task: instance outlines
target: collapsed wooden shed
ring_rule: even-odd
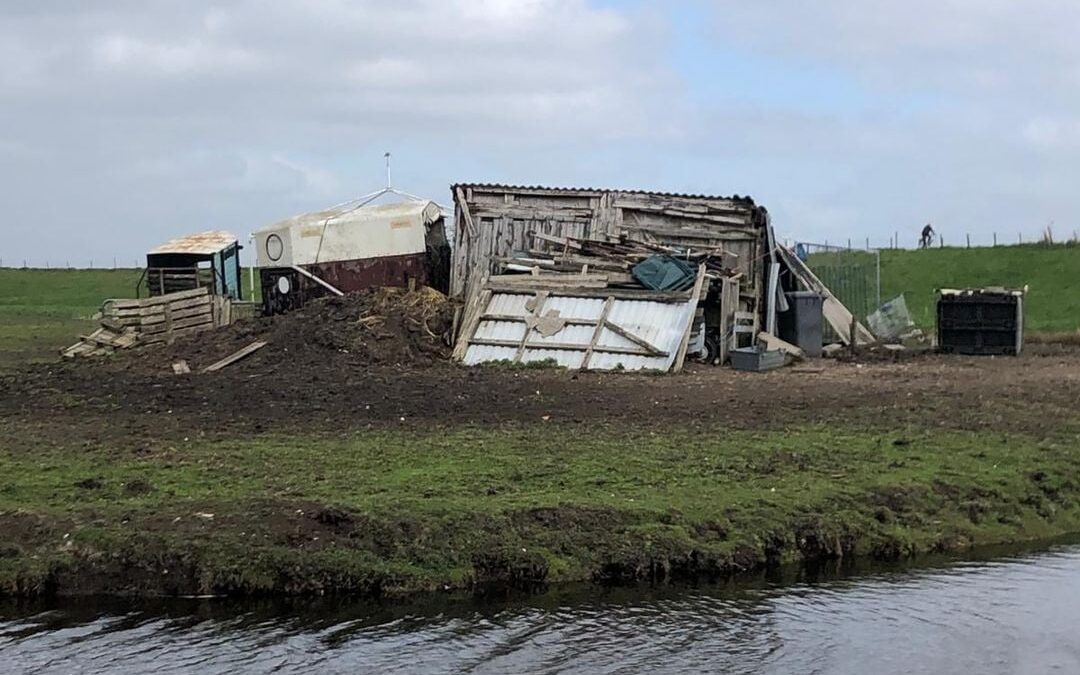
[[[767,210],[747,197],[727,197],[587,188],[557,188],[492,184],[461,184],[453,186],[455,209],[455,243],[450,295],[461,300],[470,281],[498,270],[499,259],[533,247],[533,232],[555,237],[613,241],[632,239],[692,251],[721,249],[737,257],[738,270],[744,275],[741,290],[746,310],[757,310],[764,290],[765,260],[769,255]]]
[[[703,346],[706,331],[727,337],[738,317],[750,318],[744,334],[755,335],[776,309],[767,297],[776,297],[776,266],[767,211],[748,198],[584,188],[556,188],[491,184],[461,184],[453,186],[456,218],[454,260],[451,277],[451,296],[467,307],[458,330],[457,358],[467,363],[509,359],[517,361],[554,360],[567,367],[679,370],[693,333]],[[693,291],[667,293],[644,289],[630,278],[629,267],[607,266],[616,259],[601,260],[594,255],[606,247],[624,264],[645,249],[646,255],[669,254],[701,263],[701,276]],[[557,279],[552,273],[517,280],[498,273],[527,268],[536,261],[549,271],[579,268],[582,273]],[[545,335],[537,327],[551,324],[547,313],[553,313],[561,322],[559,332]],[[592,249],[594,256],[575,255]],[[552,247],[562,250],[552,259]]]

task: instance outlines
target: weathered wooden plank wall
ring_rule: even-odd
[[[496,259],[532,248],[531,232],[540,232],[551,236],[615,240],[623,236],[670,246],[700,250],[721,248],[738,256],[738,268],[745,275],[740,287],[745,297],[756,300],[763,282],[766,218],[765,211],[748,199],[710,197],[610,190],[571,189],[472,184],[454,186],[456,223],[465,225],[456,228],[454,262],[451,280],[451,295],[461,300],[471,279],[496,272]]]

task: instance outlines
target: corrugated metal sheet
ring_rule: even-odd
[[[174,239],[156,247],[148,252],[149,255],[166,254],[188,254],[211,255],[227,248],[238,241],[236,236],[226,231],[208,231]]]
[[[532,190],[596,193],[613,193],[643,195],[651,195],[676,198],[718,200],[723,200],[739,202],[749,207],[756,206],[752,197],[736,195],[726,196],[652,191],[637,189],[604,188],[584,187],[569,187],[534,185],[523,185],[492,183],[462,183],[452,186],[452,192],[459,187],[463,189],[469,188],[481,190],[513,191]]]
[[[670,370],[676,358],[685,328],[692,317],[697,303],[667,303],[644,300],[615,299],[606,320],[665,352],[664,357],[607,352],[604,348],[641,349],[634,342],[604,327],[588,364],[589,370]],[[583,347],[589,345],[596,329],[595,325],[567,325],[558,333],[546,337],[532,330],[521,359],[523,363],[551,360],[566,368],[575,369],[581,368],[587,349],[552,349],[557,345]],[[542,307],[541,316],[557,309],[561,318],[598,321],[602,315],[605,298],[560,297],[553,294]],[[525,334],[525,322],[513,321],[481,320],[474,335],[473,339],[521,342]],[[484,314],[525,317],[531,315],[524,305],[533,295],[504,293],[497,293],[492,295]],[[470,344],[463,359],[466,365],[516,359],[517,347]]]

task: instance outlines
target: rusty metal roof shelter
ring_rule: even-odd
[[[235,235],[219,230],[193,234],[173,239],[151,249],[147,254],[147,266],[138,286],[140,296],[144,285],[150,297],[205,287],[214,295],[229,297],[236,300],[242,300],[239,253],[241,247]]]

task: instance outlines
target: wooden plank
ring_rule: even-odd
[[[788,355],[800,360],[805,359],[805,354],[802,349],[764,331],[758,333],[757,338],[768,351],[781,351]]]
[[[268,342],[260,340],[254,342],[226,357],[203,369],[202,373],[215,372],[236,362],[246,357],[264,347]]]
[[[581,250],[582,246],[579,242],[566,238],[545,234],[541,232],[534,231],[530,233],[534,239],[556,244],[562,247],[577,250]]]
[[[720,338],[721,342],[719,351],[720,365],[726,364],[731,347],[735,340],[733,329],[735,324],[734,315],[739,307],[739,289],[740,283],[737,278],[723,278],[721,282],[721,321]]]
[[[460,209],[466,226],[466,230],[472,239],[476,239],[478,231],[471,214],[469,204],[461,188],[456,186],[455,191],[458,203]]]
[[[512,315],[490,314],[486,313],[481,317],[481,321],[510,322],[526,323],[531,316],[519,315]],[[598,324],[598,320],[592,319],[570,318],[565,318],[559,317],[566,325],[581,325],[594,326]]]
[[[674,364],[671,371],[676,373],[681,371],[683,367],[696,314],[696,310],[704,283],[706,272],[706,267],[703,263],[699,264],[698,273],[690,298],[691,308],[689,319],[686,324]]]
[[[550,286],[592,288],[590,287],[603,288],[608,284],[608,273],[565,274],[561,273],[545,273],[543,274],[508,274],[494,275],[490,276],[490,282],[494,284],[532,286],[542,284]]]
[[[80,335],[79,338],[84,342],[92,343],[103,347],[114,348],[118,346],[116,341],[119,336],[109,331],[100,329],[88,335]]]
[[[177,329],[167,333],[163,332],[159,333],[145,333],[140,335],[140,342],[148,344],[166,342],[170,342],[172,339],[197,334],[213,328],[212,323],[194,327],[181,329]]]
[[[577,287],[567,288],[548,289],[553,297],[570,297],[604,299],[609,296],[621,300],[644,301],[667,303],[686,303],[690,298],[690,292],[674,292],[610,288],[586,288]],[[532,295],[533,291],[518,284],[505,284],[489,282],[485,288],[495,293],[517,295]]]
[[[612,308],[615,302],[615,298],[610,296],[606,299],[600,316],[590,342],[581,362],[580,369],[587,370],[593,354],[596,350],[598,343]]]
[[[114,305],[106,305],[101,312],[106,316],[122,318],[132,316],[147,316],[164,313],[165,307],[170,307],[173,311],[198,307],[211,307],[212,303],[211,296],[191,298],[183,298],[167,303],[156,303],[144,306],[132,306],[118,307]]]
[[[552,343],[528,343],[525,349],[567,351],[587,351],[590,345],[586,344]],[[594,352],[644,356],[652,356],[643,349],[597,345],[595,345]],[[503,340],[474,338],[467,341],[470,345],[504,347],[517,348],[520,343],[516,340]]]
[[[477,283],[476,287],[468,303],[465,313],[462,330],[458,337],[452,357],[458,361],[464,360],[470,340],[474,335],[478,327],[481,317],[488,307],[493,292],[482,287],[482,281]]]
[[[648,351],[652,356],[665,357],[669,354],[644,339],[634,334],[622,327],[610,321],[605,319],[603,326],[612,332],[630,341]]]
[[[181,300],[208,295],[208,289],[202,286],[202,288],[176,292],[165,295],[142,299],[107,299],[104,304],[110,304],[117,308],[148,307],[165,304],[169,304]]]
[[[208,307],[196,307],[177,311],[170,312],[170,316],[174,321],[184,319],[196,317],[206,317],[208,321],[213,319],[213,315]],[[165,312],[155,314],[141,317],[140,325],[145,327],[165,322]]]
[[[208,314],[201,314],[194,317],[184,318],[176,320],[168,320],[144,326],[141,332],[144,334],[155,334],[166,333],[171,330],[175,330],[200,326],[205,326],[214,327],[213,318]]]
[[[548,298],[548,293],[545,291],[540,291],[536,293],[531,311],[533,317],[541,317],[543,314],[543,310]],[[515,363],[520,363],[525,351],[528,339],[534,328],[534,327],[527,322],[517,351],[514,360]]]

